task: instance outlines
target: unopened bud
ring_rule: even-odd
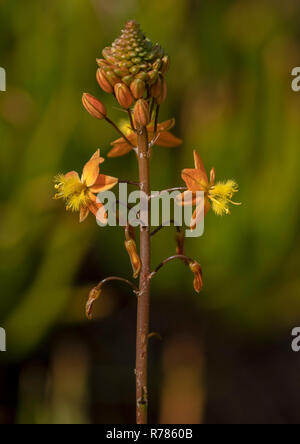
[[[167,94],[167,83],[165,79],[163,78],[162,77],[161,93],[156,99],[157,104],[160,105],[166,100]]]
[[[139,99],[136,103],[134,109],[134,119],[137,125],[144,127],[146,127],[150,121],[150,113],[149,106],[147,101],[143,99]]]
[[[160,97],[163,91],[163,81],[160,75],[155,83],[151,86],[150,93],[151,97],[157,98]]]
[[[162,62],[161,71],[164,76],[167,72],[168,72],[170,64],[170,60],[169,55],[168,57],[167,55],[162,58]]]
[[[137,251],[136,242],[132,239],[130,239],[125,241],[125,246],[129,256],[133,270],[133,277],[136,278],[139,276],[141,269],[141,261]]]
[[[91,116],[98,119],[102,119],[106,117],[107,112],[105,107],[103,103],[93,96],[87,93],[84,93],[82,97],[82,102],[84,106]]]
[[[148,73],[149,84],[151,85],[155,83],[159,75],[159,71],[157,70],[153,70],[149,72]]]
[[[116,84],[120,82],[120,80],[118,76],[112,71],[106,71],[106,76],[110,84],[114,87],[115,85]]]
[[[133,97],[129,88],[123,83],[117,83],[114,87],[115,94],[119,104],[125,109],[129,109],[133,102]]]
[[[90,291],[88,300],[86,304],[86,315],[88,319],[92,319],[92,315],[93,305],[96,300],[99,299],[99,298],[101,294],[101,288],[97,287],[95,287]]]
[[[195,291],[199,294],[203,287],[202,270],[201,266],[198,262],[194,261],[195,262],[191,262],[189,266],[191,270],[194,274],[194,283],[193,283]]]
[[[113,89],[106,76],[105,72],[101,69],[99,68],[97,71],[96,75],[97,81],[100,87],[107,93],[112,93],[113,91]]]
[[[143,97],[145,90],[145,85],[144,81],[138,78],[131,83],[130,88],[131,91],[135,99],[139,99]]]

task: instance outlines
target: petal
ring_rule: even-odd
[[[202,204],[200,204],[201,200],[198,200],[196,209],[195,210],[192,217],[190,227],[193,231],[197,225],[201,223],[204,216],[205,217],[206,216],[210,208],[210,204],[207,198],[205,198],[204,201],[204,215],[202,209]]]
[[[97,200],[96,196],[94,196],[91,192],[90,194],[90,202],[88,205],[89,210],[92,212],[101,223],[105,224],[106,222],[107,217],[107,213],[105,212],[103,204]],[[103,212],[99,212],[99,208],[100,209],[103,208]]]
[[[103,164],[104,159],[98,156],[98,158],[96,155],[97,151],[94,155],[96,157],[93,157],[88,161],[84,167],[81,179],[82,182],[85,182],[88,187],[92,186],[95,182],[99,174],[99,166],[102,162]]]
[[[215,170],[213,167],[210,172],[210,184],[211,186],[215,184]]]
[[[175,118],[173,118],[158,124],[158,131],[164,132],[162,131],[168,131],[175,126]]]
[[[118,179],[117,178],[101,174],[99,174],[99,175],[92,187],[90,187],[90,191],[93,193],[98,193],[102,191],[110,190],[112,188],[118,183]]]
[[[99,158],[101,159],[101,163],[102,163],[106,160],[105,159],[100,157],[100,149],[98,149],[92,156],[90,160],[91,160]]]
[[[158,132],[162,132],[167,131],[174,127],[175,123],[175,119],[173,118],[158,124],[158,128],[157,126]],[[147,126],[148,130],[152,131],[154,130],[154,126],[153,122]]]
[[[107,155],[108,158],[119,157],[128,154],[131,150],[132,149],[130,145],[125,143],[121,143],[123,144],[116,145],[111,149]]]
[[[208,182],[208,177],[202,160],[200,157],[200,156],[196,150],[194,150],[194,158],[195,168],[200,171],[201,171],[201,173],[206,182],[207,184]]]
[[[89,208],[85,206],[81,206],[80,209],[79,221],[80,223],[84,221],[87,217],[89,213]]]
[[[173,135],[172,133],[166,131],[160,133],[155,143],[155,145],[157,145],[163,147],[174,147],[182,144],[182,140],[179,138]]]
[[[130,134],[126,136],[129,141],[135,145],[137,144],[137,137],[135,133],[130,133]],[[117,145],[124,143],[127,144],[126,140],[122,137],[118,139],[117,139],[111,143],[112,146]]]
[[[196,169],[184,169],[182,172],[182,179],[185,181],[189,191],[206,191],[206,190],[208,186],[207,175],[203,176],[202,172],[200,170]]]
[[[76,171],[73,171],[69,172],[63,176],[67,179],[74,178],[78,179],[79,182],[80,180],[78,173]]]

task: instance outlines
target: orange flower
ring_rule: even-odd
[[[155,145],[163,147],[174,147],[180,145],[182,142],[182,140],[178,138],[168,131],[175,125],[175,119],[171,119],[169,120],[158,124],[157,131],[157,137]],[[117,157],[122,156],[128,153],[132,150],[132,147],[126,142],[124,138],[120,138],[111,143],[113,147],[108,154],[108,157]],[[123,127],[126,136],[135,147],[137,144],[137,137],[135,132],[133,132],[127,120]],[[150,142],[154,136],[154,125],[152,121],[147,127],[149,136]]]
[[[103,206],[102,203],[98,202],[95,194],[111,189],[118,183],[118,179],[113,177],[107,176],[99,173],[99,165],[103,163],[104,159],[100,155],[100,150],[98,149],[91,158],[84,166],[81,179],[76,171],[72,171],[64,175],[60,174],[54,178],[56,191],[58,192],[54,196],[56,200],[61,198],[65,200],[67,210],[75,211],[79,211],[80,215],[80,222],[85,221],[90,211],[96,216],[99,209]],[[108,216],[104,213],[104,220]]]
[[[195,169],[184,169],[182,172],[182,177],[186,184],[188,189],[178,197],[178,203],[182,205],[198,205],[193,215],[191,223],[191,229],[195,228],[196,224],[200,222],[201,218],[201,205],[200,205],[202,198],[196,198],[196,192],[200,191],[204,192],[204,217],[212,206],[213,211],[218,215],[230,214],[229,203],[236,205],[241,205],[231,200],[234,193],[238,192],[238,184],[233,180],[229,180],[225,182],[221,182],[215,183],[215,170],[211,168],[209,180],[203,163],[198,153],[194,150],[194,157]]]

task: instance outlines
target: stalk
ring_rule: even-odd
[[[149,219],[147,227],[140,227],[140,255],[142,266],[140,277],[138,302],[137,305],[137,325],[136,348],[136,420],[137,424],[147,424],[148,418],[148,379],[147,375],[148,361],[148,346],[149,324],[150,298],[150,239],[150,212],[148,211]],[[137,127],[138,154],[138,160],[140,187],[141,192],[146,193],[150,198],[150,160],[148,142],[148,135],[146,127]],[[150,206],[148,198],[148,209]]]

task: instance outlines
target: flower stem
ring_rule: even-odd
[[[142,264],[140,277],[139,292],[137,308],[137,326],[136,349],[136,418],[137,424],[147,424],[148,420],[148,381],[147,383],[148,351],[149,319],[150,297],[150,230],[149,226],[150,216],[148,211],[148,226],[140,226],[140,256]],[[148,210],[150,207],[149,203],[150,189],[150,162],[148,140],[148,133],[146,127],[137,127],[138,155],[138,160],[140,183],[140,190],[148,196],[147,200]],[[144,199],[142,192],[141,194],[141,200]]]

